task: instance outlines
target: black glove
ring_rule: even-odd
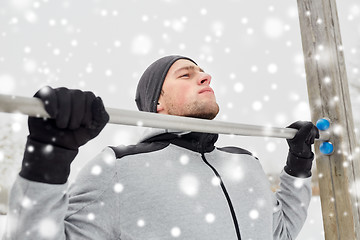
[[[97,97],[91,92],[83,92],[79,90],[72,90],[65,88],[52,89],[51,87],[45,87],[38,91],[34,96],[40,99],[44,102],[45,108],[51,118],[49,119],[29,117],[28,124],[30,133],[27,142],[20,176],[33,181],[56,184],[62,184],[66,182],[70,172],[70,165],[78,152],[78,148],[99,134],[109,120],[109,116],[106,112],[101,98]]]
[[[302,121],[298,121],[287,127],[290,128],[297,129],[298,131],[295,136],[291,139],[287,139],[289,147],[289,151],[286,165],[284,169],[287,173],[293,176],[298,177],[311,177],[311,172],[312,162],[314,158],[314,154],[311,150],[311,146],[314,142],[315,138],[319,138],[319,131],[315,125],[311,122]]]

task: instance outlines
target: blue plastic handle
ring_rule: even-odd
[[[329,129],[330,125],[330,121],[327,119],[324,118],[320,119],[317,121],[316,126],[318,129],[323,131]]]
[[[320,152],[326,155],[329,155],[333,153],[334,149],[333,144],[330,142],[323,142],[322,144],[321,142],[319,149],[320,147]]]

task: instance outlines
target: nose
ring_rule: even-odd
[[[201,85],[210,85],[211,80],[212,78],[210,74],[204,72],[200,72],[200,75],[198,80],[198,84]]]

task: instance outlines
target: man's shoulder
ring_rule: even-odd
[[[161,150],[165,148],[169,145],[169,143],[161,142],[140,142],[140,143],[133,145],[108,146],[114,151],[117,160],[126,156],[140,154],[153,152]]]
[[[258,158],[254,156],[253,155],[251,152],[245,149],[237,147],[231,146],[228,146],[224,147],[217,147],[217,150],[224,152],[235,154],[243,154],[252,156],[256,159],[258,160]]]

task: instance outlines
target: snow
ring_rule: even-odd
[[[188,164],[190,159],[189,158],[187,155],[182,155],[179,160],[182,165],[187,165]]]
[[[294,186],[299,189],[304,185],[304,180],[300,178],[296,179],[294,182]]]
[[[210,213],[209,213],[205,215],[205,221],[209,223],[213,223],[214,222],[216,218],[214,214]]]
[[[39,222],[38,231],[41,237],[42,237],[45,239],[50,239],[54,238],[59,230],[59,226],[53,219],[47,218],[45,219],[44,219]]]
[[[152,42],[151,37],[150,37],[146,35],[139,35],[134,38],[132,45],[132,52],[137,55],[144,55],[148,54],[151,51],[152,47]]]
[[[268,150],[266,151],[273,152],[276,150],[276,144],[274,142],[270,142],[266,144],[266,148]]]
[[[251,210],[249,213],[249,217],[253,220],[257,219],[259,216],[259,212],[255,209]]]
[[[270,38],[274,39],[278,38],[282,36],[284,31],[285,30],[283,21],[279,18],[275,17],[273,17],[265,19],[264,30],[266,35]]]
[[[277,64],[273,63],[272,63],[268,65],[267,69],[270,74],[274,74],[278,71],[278,67]]]
[[[258,72],[258,67],[256,65],[252,65],[254,66],[251,66],[251,70],[253,73]]]
[[[171,230],[171,235],[174,237],[179,237],[181,235],[181,231],[179,227],[173,227]]]
[[[260,101],[255,101],[254,103],[253,101],[252,107],[254,111],[260,111],[262,109],[263,105]]]
[[[137,225],[140,227],[144,227],[146,223],[145,222],[143,219],[139,219],[137,222]]]
[[[13,76],[12,76],[9,74],[0,73],[0,80],[1,84],[0,93],[5,94],[10,94],[14,93],[14,91],[16,87],[16,81]]]
[[[48,145],[45,146],[44,151],[44,152],[48,154],[52,152],[53,150],[53,145],[48,144]]]
[[[108,106],[136,110],[134,99],[136,83],[143,71],[151,62],[165,54],[183,54],[193,58],[213,76],[212,83],[221,109],[217,120],[282,127],[298,120],[309,120],[310,116],[296,2],[283,1],[270,3],[266,0],[252,1],[223,1],[220,9],[217,3],[201,0],[194,3],[191,8],[175,0],[167,0],[150,3],[146,1],[130,1],[125,4],[117,1],[62,1],[9,0],[0,3],[0,70],[0,93],[31,96],[42,86],[80,88],[97,92]],[[337,49],[345,54],[356,130],[360,125],[360,114],[355,110],[360,108],[359,85],[359,71],[360,5],[355,1],[337,1],[343,42]],[[257,154],[266,173],[280,173],[286,160],[287,146],[285,141],[279,141],[228,136],[220,136],[217,146],[236,145]],[[98,138],[84,146],[73,166],[77,169],[99,152],[105,145],[134,144],[139,138],[139,128],[108,125]],[[21,141],[13,139],[0,148],[0,162],[7,182],[8,176],[17,172],[24,149],[14,144]],[[302,233],[309,232],[309,236],[302,235],[299,239],[322,239],[321,215],[319,202],[312,202],[310,212],[311,216]],[[15,120],[9,115],[1,114],[0,123],[10,123],[5,127],[1,124],[2,136],[20,135],[23,142],[28,134],[25,120]],[[193,176],[186,176],[180,183],[185,194],[192,196],[198,192],[199,184]],[[319,64],[327,64],[328,46],[320,44],[316,57]],[[187,156],[179,156],[179,166],[189,164]],[[241,173],[235,168],[231,173],[234,179],[241,179]],[[114,185],[114,192],[122,192],[124,187],[119,183]],[[100,166],[92,168],[92,173],[102,175]],[[336,104],[340,96],[330,96],[331,104]],[[214,177],[211,182],[217,187],[220,183],[220,179]],[[110,165],[114,163],[113,156],[103,160]],[[342,134],[343,130],[334,125],[335,134]],[[344,167],[350,166],[352,157],[349,153],[349,161],[343,163]],[[323,81],[329,84],[334,80],[326,76]],[[317,19],[317,24],[324,24],[323,19]],[[33,152],[34,148],[28,147],[28,151]],[[355,193],[355,184],[350,190]],[[29,201],[25,201],[23,206],[28,206]],[[76,177],[75,170],[70,179]],[[305,15],[312,17],[309,10]],[[17,154],[10,155],[16,148]]]
[[[214,176],[211,181],[212,185],[217,186],[219,186],[221,183],[221,179],[219,177],[215,176]]]
[[[89,213],[87,216],[88,220],[91,221],[95,220],[95,214],[93,213]]]
[[[27,151],[30,152],[34,152],[35,148],[33,146],[29,145],[28,144]]]
[[[121,183],[117,183],[113,186],[115,187],[113,188],[116,193],[121,193],[122,192],[124,188],[122,184]]]
[[[96,175],[100,175],[102,171],[102,170],[101,166],[97,165],[93,166],[91,170],[91,174]]]
[[[200,183],[198,179],[195,176],[191,175],[186,175],[182,177],[181,178],[179,181],[179,186],[182,192],[187,195],[191,197],[196,196],[199,190],[200,184]]]
[[[28,22],[33,24],[37,22],[38,20],[38,16],[32,11],[27,11],[25,14],[25,18]]]
[[[241,93],[244,89],[244,85],[240,82],[238,82],[234,84],[234,91],[238,93]]]
[[[21,202],[21,206],[26,209],[31,208],[33,204],[31,200],[30,198],[29,200],[29,198],[25,196]]]

